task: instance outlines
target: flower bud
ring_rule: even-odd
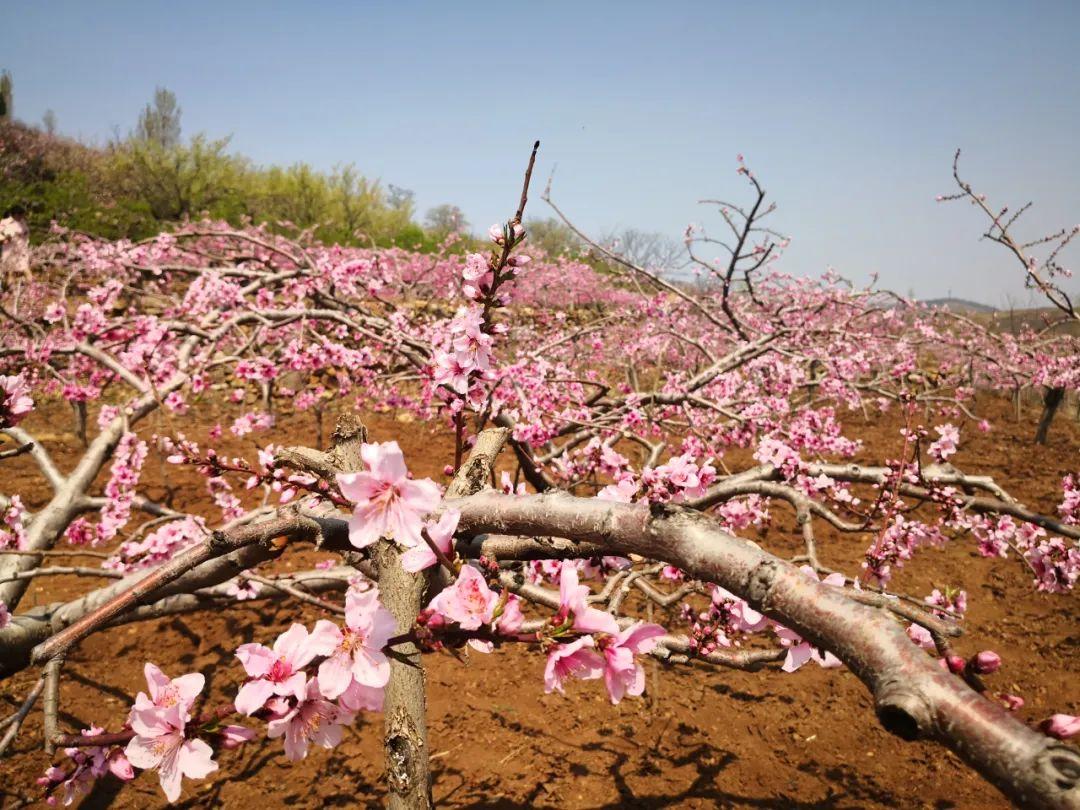
[[[1056,714],[1043,721],[1040,725],[1040,730],[1047,735],[1060,739],[1067,739],[1080,734],[1080,717],[1061,714]]]
[[[503,244],[505,240],[503,226],[498,223],[491,225],[488,231],[488,235],[492,242],[496,244]]]
[[[957,655],[951,655],[947,657],[946,662],[949,671],[955,674],[961,674],[964,670],[966,666],[966,663],[962,657]]]
[[[971,671],[979,675],[986,675],[994,673],[1000,668],[1002,661],[1001,657],[995,652],[987,650],[979,653],[970,659],[969,664]]]

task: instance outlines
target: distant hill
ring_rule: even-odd
[[[1080,337],[1080,324],[1063,316],[1059,310],[1051,307],[1000,309],[962,299],[947,297],[921,302],[929,306],[940,307],[947,306],[952,312],[984,325],[996,332],[1018,334],[1021,330],[1029,329],[1035,332],[1042,332],[1049,329],[1054,333]]]
[[[965,299],[951,297],[930,299],[920,302],[929,306],[942,307],[946,306],[955,311],[963,311],[979,313],[991,313],[1000,311],[995,307]]]

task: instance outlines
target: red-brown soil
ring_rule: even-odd
[[[901,742],[877,726],[866,689],[850,674],[807,666],[791,676],[777,670],[749,673],[703,668],[662,669],[650,664],[647,697],[612,706],[598,683],[573,683],[566,698],[542,693],[542,658],[524,649],[504,649],[491,656],[473,654],[465,665],[446,655],[427,656],[431,741],[436,799],[440,806],[508,808],[533,806],[565,808],[665,807],[966,808],[1007,806],[1001,796],[940,745]],[[957,540],[942,550],[925,549],[893,580],[895,589],[921,596],[944,584],[967,588],[970,598],[967,633],[956,646],[965,655],[990,647],[1004,655],[1004,669],[989,679],[991,690],[1021,694],[1027,702],[1019,716],[1033,723],[1055,711],[1080,714],[1080,602],[1076,595],[1056,596],[1037,593],[1017,560],[982,560],[969,541]],[[243,673],[231,653],[242,641],[269,641],[292,621],[314,622],[318,609],[282,604],[148,622],[103,632],[86,641],[69,657],[61,693],[62,723],[72,731],[94,722],[116,729],[142,683],[142,662],[152,660],[171,673],[204,671],[214,704],[233,695]],[[221,768],[206,781],[185,781],[180,807],[271,808],[382,805],[380,715],[362,716],[335,751],[315,750],[298,765],[285,760],[280,741],[263,740],[218,756]],[[1048,447],[1031,445],[1032,424],[1014,424],[1004,403],[986,400],[979,408],[997,418],[988,436],[967,425],[956,464],[966,470],[992,474],[1023,502],[1045,512],[1060,501],[1060,478],[1080,463],[1080,429],[1070,414],[1060,414]],[[42,750],[41,713],[35,708],[8,758],[0,762],[0,808],[14,808],[40,800],[34,780],[49,763]],[[367,420],[377,439],[397,438],[414,473],[439,477],[451,446],[445,433],[374,414]],[[107,779],[80,805],[87,808],[153,808],[166,806],[155,776],[147,773],[124,787]],[[166,472],[174,504],[212,514],[202,483],[190,470],[159,467],[153,455],[147,469],[151,497],[165,498],[162,473]],[[899,452],[896,417],[873,417],[868,425],[853,414],[848,431],[866,440],[863,462]],[[78,448],[63,407],[36,414],[27,427],[43,432],[62,466],[70,464]],[[855,572],[866,539],[822,533],[819,544],[825,562]],[[55,577],[36,581],[23,607],[70,597],[98,584],[93,580]],[[26,671],[0,684],[0,716],[7,716],[28,692],[38,673]],[[0,491],[27,493],[32,468],[24,457],[0,466]],[[310,415],[281,418],[270,439],[299,444],[312,435]],[[783,555],[797,551],[787,516],[780,517],[762,542]],[[308,568],[320,555],[302,550],[275,564],[278,570]],[[253,441],[232,442],[229,452],[251,452]],[[40,508],[45,490],[37,488],[27,507]]]

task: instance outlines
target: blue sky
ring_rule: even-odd
[[[15,116],[34,123],[52,108],[62,132],[98,142],[129,129],[158,84],[173,89],[182,104],[184,133],[232,134],[234,147],[260,163],[305,161],[322,168],[353,161],[365,174],[414,190],[420,210],[445,201],[460,205],[477,231],[513,212],[527,150],[536,137],[543,141],[537,175],[542,183],[556,164],[554,196],[566,212],[593,234],[624,226],[679,235],[688,221],[720,226],[696,201],[703,197],[738,198],[747,192],[734,169],[740,151],[780,206],[773,223],[793,239],[781,268],[796,274],[817,274],[831,266],[859,283],[878,272],[883,286],[928,297],[955,294],[998,305],[1029,300],[1018,273],[1001,250],[978,240],[982,224],[966,204],[938,205],[933,196],[950,190],[952,153],[964,147],[963,170],[995,202],[1036,201],[1027,234],[1080,222],[1080,49],[1076,48],[1080,3],[839,3],[494,3],[56,2],[41,0],[10,5],[0,32],[0,65],[15,77]],[[531,214],[548,215],[543,203],[533,198]],[[1080,247],[1065,259],[1080,266]]]

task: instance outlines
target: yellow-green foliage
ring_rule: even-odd
[[[0,123],[0,215],[17,208],[27,214],[35,239],[41,239],[52,221],[107,238],[141,238],[158,232],[172,223],[199,218],[224,219],[236,225],[264,222],[282,230],[313,229],[315,237],[330,243],[433,249],[439,235],[426,233],[415,221],[411,199],[399,199],[392,205],[381,184],[364,177],[354,165],[341,166],[327,174],[301,162],[287,167],[257,167],[248,159],[229,150],[229,140],[198,135],[170,146],[156,139],[132,137],[99,150],[16,123]]]

